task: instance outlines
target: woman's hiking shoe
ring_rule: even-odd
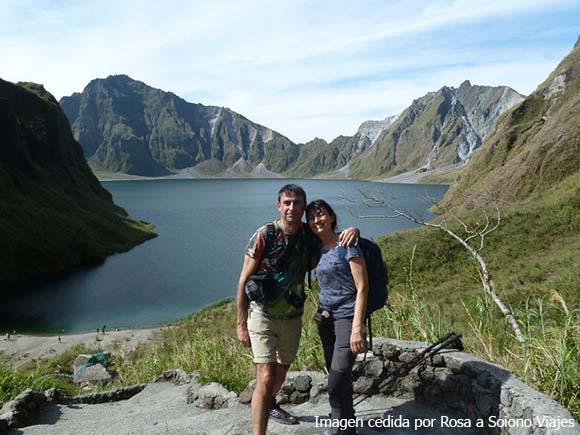
[[[286,411],[282,409],[279,405],[274,402],[271,406],[269,413],[270,419],[282,424],[291,425],[295,425],[299,423],[298,419],[290,414]]]

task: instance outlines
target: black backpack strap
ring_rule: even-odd
[[[264,255],[268,254],[273,248],[276,239],[276,235],[278,230],[278,228],[275,222],[269,222],[265,224],[266,231],[265,232],[265,240]],[[274,268],[271,263],[267,261],[268,269],[272,274],[278,273],[277,272],[278,267]]]
[[[266,226],[265,241],[266,243],[265,248],[265,252],[269,252],[271,249],[274,242],[277,230],[276,224],[274,222],[270,222],[265,225]]]
[[[283,254],[278,260],[274,266],[270,264],[270,269],[273,274],[275,274],[285,269],[289,260],[291,253],[298,242],[297,238],[289,242]],[[270,252],[275,242],[276,237],[279,227],[275,222],[271,222],[266,224],[266,239],[265,252]]]

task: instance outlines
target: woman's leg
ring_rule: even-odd
[[[317,318],[315,318],[317,325],[323,348],[326,368],[330,372],[333,355],[335,342],[334,324],[332,320],[323,318],[320,320]]]
[[[334,319],[334,333],[335,337],[334,348],[329,373],[328,383],[329,399],[331,407],[331,418],[336,419],[354,419],[352,380],[352,369],[356,356],[350,349],[350,339],[352,328],[352,319]],[[337,433],[355,433],[354,428],[350,431],[340,432]]]

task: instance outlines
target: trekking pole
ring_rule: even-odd
[[[399,378],[405,376],[415,367],[419,365],[429,358],[432,357],[444,349],[454,345],[456,349],[463,350],[463,346],[460,339],[461,339],[462,335],[452,331],[420,352],[410,361],[400,366],[386,376],[377,388],[379,391],[390,383],[394,382]],[[373,387],[371,385],[366,392],[356,395],[353,407],[357,406],[369,397],[368,391]]]

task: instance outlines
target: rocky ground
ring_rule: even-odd
[[[200,408],[194,403],[188,403],[188,397],[194,396],[200,387],[197,383],[178,385],[167,382],[158,382],[147,386],[142,392],[127,400],[108,403],[92,404],[48,405],[37,424],[13,430],[10,435],[85,435],[93,434],[124,435],[137,434],[142,435],[165,434],[175,435],[230,434],[252,434],[250,407],[233,400],[229,407],[215,410]],[[392,434],[468,434],[477,432],[467,429],[441,429],[438,423],[441,416],[449,414],[424,405],[401,399],[373,396],[362,402],[357,409],[357,417],[367,420],[363,427],[358,429],[359,434],[387,433]],[[329,410],[327,394],[322,394],[314,400],[298,405],[284,405],[286,409],[300,418],[300,424],[292,426],[271,422],[268,429],[269,434],[321,434],[326,429],[317,424],[317,417],[326,416]],[[411,427],[370,428],[368,419],[381,420],[385,422],[408,421]],[[414,424],[421,419],[433,419],[438,422],[433,428],[416,430]]]

